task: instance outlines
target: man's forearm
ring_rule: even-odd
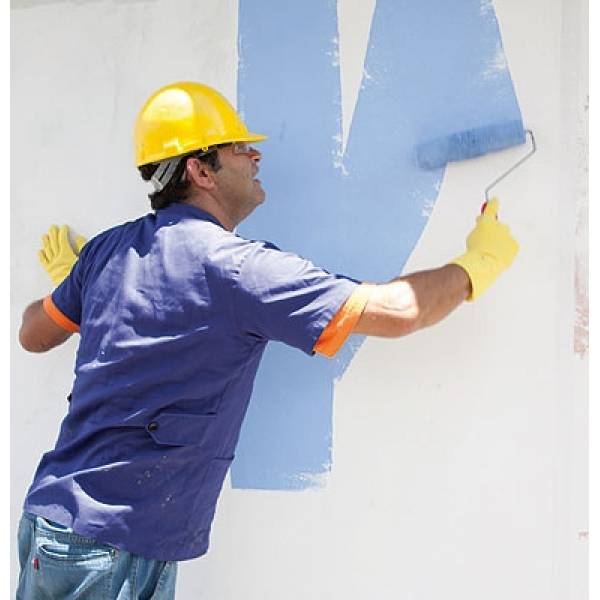
[[[412,288],[416,302],[418,313],[417,329],[421,329],[436,323],[445,317],[466,299],[470,292],[471,283],[465,270],[457,265],[450,264],[440,268],[413,273],[395,280],[388,285],[405,282]]]
[[[451,264],[437,269],[418,272],[400,277],[388,283],[376,286],[354,331],[355,333],[385,337],[400,337],[436,323],[446,316],[467,298],[470,292],[470,281],[466,272],[459,266]]]

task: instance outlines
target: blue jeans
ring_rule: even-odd
[[[16,600],[133,600],[174,600],[177,563],[146,559],[96,542],[92,539],[77,535],[70,529],[25,512],[20,520],[18,536],[19,558],[21,569]]]

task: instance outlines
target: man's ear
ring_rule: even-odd
[[[209,190],[215,187],[214,173],[209,166],[196,158],[188,158],[186,162],[186,174],[189,181],[193,183],[198,187],[205,190]]]

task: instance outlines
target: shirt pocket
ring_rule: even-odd
[[[216,415],[212,414],[201,415],[191,414],[162,412],[154,417],[147,423],[146,429],[156,444],[171,446],[191,446],[206,445],[210,443],[212,433],[215,427]]]

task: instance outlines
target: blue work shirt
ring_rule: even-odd
[[[189,204],[175,204],[101,233],[85,245],[71,273],[43,304],[52,318],[67,329],[81,332],[70,404],[54,449],[43,456],[23,506],[25,510],[72,528],[77,533],[145,557],[160,560],[186,560],[206,553],[217,499],[234,453],[261,357],[269,340],[278,340],[310,354],[323,331],[356,288],[359,282],[319,269],[310,262],[265,242],[247,240],[225,229],[213,216]]]

